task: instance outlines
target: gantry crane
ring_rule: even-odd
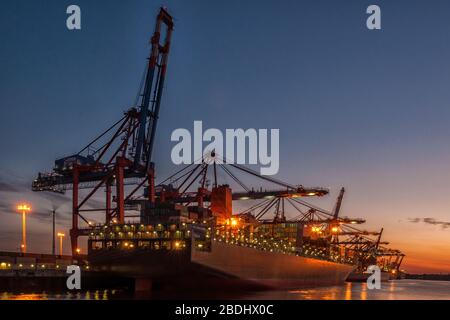
[[[124,223],[125,211],[125,202],[141,187],[146,185],[148,189],[148,200],[151,204],[155,204],[154,164],[152,160],[152,154],[166,76],[172,33],[174,25],[173,19],[165,9],[161,8],[157,16],[155,29],[151,41],[151,51],[146,70],[145,81],[140,89],[141,97],[140,104],[126,111],[121,119],[101,134],[75,155],[56,160],[54,170],[50,173],[39,173],[38,178],[32,182],[32,191],[48,191],[63,192],[72,188],[72,228],[70,233],[73,254],[77,254],[78,242],[78,237],[86,234],[86,230],[79,228],[79,217],[90,226],[91,222],[83,216],[82,212],[95,211],[105,211],[107,224],[113,217],[120,223]],[[102,187],[106,188],[105,208],[93,209],[84,209],[84,204]],[[136,185],[135,189],[126,195],[124,185]],[[115,199],[116,207],[112,208],[112,189],[113,185],[116,191]],[[79,189],[91,189],[85,197],[80,197]],[[99,149],[94,146],[98,143],[104,143]]]
[[[105,212],[105,224],[114,223],[124,224],[126,205],[143,204],[146,209],[154,207],[157,199],[161,202],[179,203],[187,205],[195,201],[200,208],[211,199],[211,192],[205,188],[209,163],[203,162],[185,173],[186,168],[180,170],[181,176],[171,175],[170,182],[182,180],[181,184],[175,189],[160,182],[157,193],[155,185],[155,168],[152,159],[152,154],[167,69],[172,33],[174,25],[172,18],[165,9],[161,8],[156,20],[156,26],[151,41],[151,51],[143,84],[140,89],[141,103],[127,110],[122,118],[98,136],[75,155],[56,160],[52,173],[40,173],[32,184],[32,191],[44,191],[63,192],[72,189],[72,228],[70,233],[73,255],[77,253],[78,237],[88,235],[94,224],[85,217],[84,213],[99,211]],[[256,176],[282,187],[281,189],[256,191],[245,188],[245,192],[235,193],[231,196],[233,200],[310,196],[323,196],[329,192],[325,188],[307,188],[296,186],[271,178],[262,176],[250,169],[237,164],[229,165],[250,175]],[[88,202],[103,186],[106,191],[105,204],[104,208],[85,208]],[[197,179],[202,179],[201,186],[195,193],[188,190]],[[240,180],[228,169],[221,165],[224,170],[236,181]],[[218,188],[216,161],[214,161],[215,187]],[[145,198],[135,195],[141,188],[145,188]],[[131,192],[125,193],[125,185],[135,186]],[[79,218],[87,224],[87,228],[79,228]],[[81,197],[80,189],[90,189],[86,196]],[[116,192],[115,197],[111,195],[114,187]],[[100,148],[95,146],[101,142]],[[161,36],[165,30],[165,37]],[[113,201],[116,205],[112,206]]]

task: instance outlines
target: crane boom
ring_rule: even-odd
[[[161,8],[156,21],[155,31],[151,39],[151,54],[149,59],[140,109],[140,120],[134,157],[134,167],[135,169],[144,162],[147,169],[151,168],[151,159],[160,107],[161,103],[166,73],[172,33],[174,24],[172,18],[164,8]],[[165,39],[163,44],[160,43],[163,24],[167,26]]]
[[[345,192],[345,188],[343,186],[340,191],[340,193],[337,199],[337,200],[333,213],[334,219],[337,219],[339,216],[340,209],[342,204],[343,197]]]

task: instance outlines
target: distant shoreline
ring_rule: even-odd
[[[450,281],[450,274],[406,274],[405,277],[405,279],[426,280],[443,281]]]

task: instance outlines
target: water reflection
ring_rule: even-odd
[[[216,292],[212,293],[206,297],[203,296],[195,297],[195,293],[190,293],[189,299],[245,299],[265,300],[269,299],[290,300],[415,300],[419,299],[426,300],[450,300],[450,281],[437,281],[400,280],[399,281],[382,282],[381,289],[368,290],[366,283],[347,283],[341,286],[302,289],[294,290],[249,292],[227,296]],[[0,300],[99,300],[122,299],[173,299],[182,298],[175,292],[166,293],[165,295],[156,293],[149,295],[139,296],[132,293],[119,290],[97,290],[95,291],[48,293],[50,292],[32,293],[20,293],[0,292]]]
[[[363,284],[359,284],[361,285],[361,289],[360,300],[367,300],[367,289],[368,291],[367,284],[365,283],[361,283]]]
[[[388,298],[386,299],[391,300],[395,300],[396,284],[396,282],[395,281],[391,281],[390,283],[389,281],[389,291]]]
[[[345,300],[352,300],[352,283],[346,283],[345,286],[346,286],[345,295]]]
[[[90,291],[83,292],[79,292],[51,293],[44,292],[38,293],[16,293],[4,292],[0,293],[0,300],[107,300],[114,299],[118,291],[116,290],[106,290],[98,291],[98,290],[93,293]]]
[[[427,281],[405,280],[382,282],[381,289],[377,289],[369,290],[366,283],[347,283],[341,286],[304,289],[298,290],[261,292],[249,295],[245,295],[242,299],[275,299],[298,300],[326,300],[330,299],[337,300],[450,300],[450,281]]]

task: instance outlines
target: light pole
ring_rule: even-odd
[[[60,241],[59,246],[60,256],[62,256],[63,248],[63,238],[65,235],[64,233],[58,232],[57,235],[58,236]]]
[[[54,209],[52,212],[52,253],[55,257],[56,254],[55,243],[55,216],[56,212]]]
[[[22,214],[22,236],[21,251],[22,253],[26,253],[27,249],[26,238],[26,214],[30,212],[31,211],[31,207],[29,205],[25,204],[21,204],[17,206],[17,210]]]

